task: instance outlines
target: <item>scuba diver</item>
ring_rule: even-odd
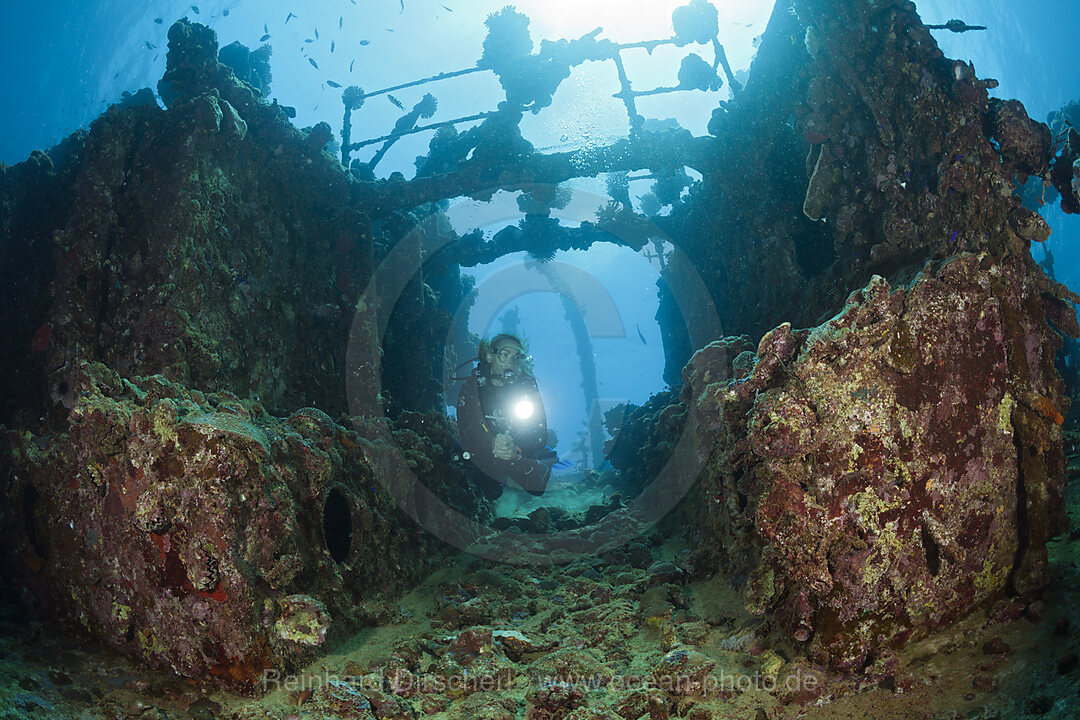
[[[529,359],[525,357],[523,342],[512,334],[499,334],[490,340],[481,342],[478,351],[478,365],[462,386],[457,403],[457,416],[462,457],[467,460],[468,476],[477,483],[490,501],[501,496],[506,481],[510,480],[535,497],[544,494],[550,475],[551,467],[536,458],[545,448],[548,437],[545,411],[535,379],[528,369]]]

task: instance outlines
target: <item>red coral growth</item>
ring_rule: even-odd
[[[1052,401],[1044,396],[1039,396],[1035,403],[1035,409],[1058,425],[1063,425],[1064,418]]]

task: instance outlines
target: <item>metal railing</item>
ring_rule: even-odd
[[[342,163],[349,167],[355,150],[381,143],[382,147],[363,165],[373,178],[375,167],[390,148],[402,137],[502,116],[507,117],[529,111],[535,113],[550,104],[552,95],[573,68],[587,61],[611,61],[616,67],[621,88],[612,96],[623,100],[629,123],[629,137],[634,138],[646,120],[637,111],[636,98],[683,91],[717,91],[724,85],[718,71],[722,69],[733,96],[742,89],[733,75],[718,37],[718,12],[708,0],[692,0],[672,13],[675,36],[664,39],[619,43],[599,38],[602,29],[598,28],[574,40],[544,41],[537,53],[514,52],[511,48],[532,47],[527,30],[528,18],[508,6],[486,20],[489,30],[481,59],[474,67],[445,72],[369,92],[353,85],[343,90],[342,97],[344,107],[341,153]],[[420,120],[432,118],[436,109],[435,97],[428,94],[409,110],[389,93],[480,72],[490,72],[497,75],[508,95],[498,109],[420,125]],[[694,52],[684,56],[679,70],[678,85],[639,90],[633,88],[623,62],[623,53],[641,48],[651,54],[658,46],[712,45],[713,57],[711,65]],[[404,112],[388,134],[352,142],[352,114],[363,106],[366,99],[385,94]]]

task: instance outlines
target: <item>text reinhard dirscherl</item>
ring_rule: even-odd
[[[706,673],[689,672],[677,675],[635,674],[617,675],[529,677],[527,682],[538,687],[561,686],[570,691],[587,692],[600,689],[625,691],[654,688],[667,692],[697,695],[743,693],[751,690],[792,692],[815,689],[821,682],[821,678],[800,668],[781,679],[759,674],[728,673],[723,670]],[[462,674],[446,676],[429,674],[418,677],[409,673],[386,675],[377,672],[361,676],[340,675],[324,670],[322,674],[283,674],[277,669],[266,669],[260,683],[264,692],[283,690],[290,692],[317,690],[324,686],[349,690],[361,694],[365,691],[385,691],[400,695],[449,692],[453,694],[477,692],[507,691],[520,686],[521,676],[509,671],[491,675]]]

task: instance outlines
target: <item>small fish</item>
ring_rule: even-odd
[[[264,33],[268,34],[269,32],[268,28],[268,24],[264,22]]]
[[[226,8],[222,11],[222,15],[226,17],[229,15],[230,11],[230,10]]]
[[[399,14],[403,13],[404,9],[404,0],[400,0],[400,9]]]
[[[190,6],[193,12],[197,15],[200,13],[199,7],[196,5],[192,5]]]
[[[314,30],[315,39],[319,39],[319,33],[316,27]]]
[[[304,42],[309,44],[314,42],[314,40],[310,38],[306,38]]]
[[[146,41],[145,44],[146,49],[151,50],[155,49],[157,47],[148,41]]]
[[[353,70],[354,65],[355,63],[355,59],[354,59],[350,62],[349,69],[350,74]]]
[[[396,98],[392,95],[388,94],[387,95],[388,100],[399,109],[404,111],[405,109],[404,105]]]
[[[329,86],[333,88],[341,88],[342,86],[338,83],[332,80],[327,80],[326,83]]]
[[[445,5],[441,5],[441,7],[449,12],[453,12],[453,9]]]
[[[154,19],[155,24],[159,24],[159,25],[163,24],[163,19],[159,17]]]
[[[260,38],[260,42],[264,42],[270,39],[271,35],[269,33],[262,35]]]
[[[640,329],[640,325],[636,325],[637,333],[638,334],[641,341],[644,345],[648,345],[643,334]]]
[[[285,24],[287,24],[291,18],[297,17],[299,17],[295,15],[290,11],[287,16],[285,22]]]
[[[359,41],[358,41],[361,46],[365,46],[371,43],[370,42],[369,40],[361,40]]]
[[[335,41],[332,41],[331,44],[330,48],[330,52],[333,53],[335,49]]]
[[[337,29],[340,30],[342,25],[345,21],[345,16],[343,15],[337,19]]]
[[[386,28],[384,29],[388,32],[395,32],[395,30],[390,28]]]
[[[319,67],[317,63],[314,59],[309,57],[308,59],[310,64],[317,69]]]

